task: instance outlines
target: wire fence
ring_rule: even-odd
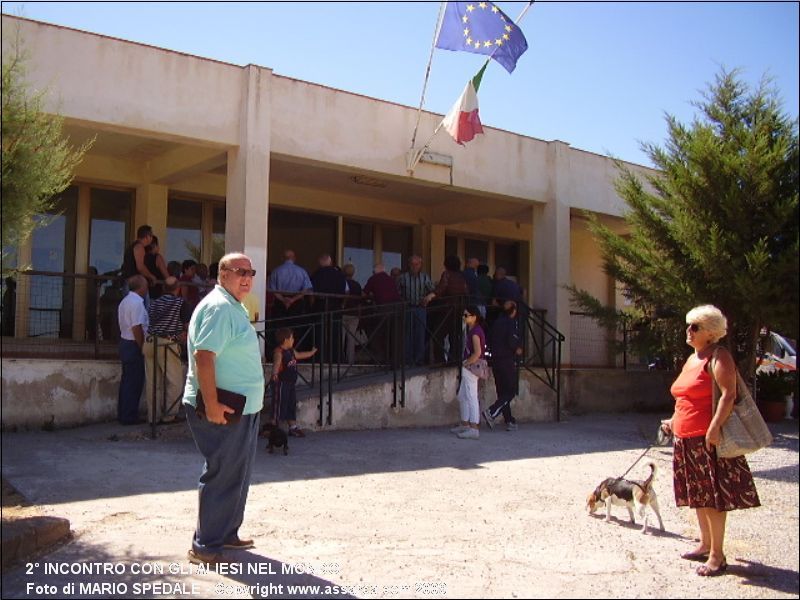
[[[650,366],[647,357],[640,356],[633,351],[630,342],[630,330],[626,321],[621,321],[617,328],[610,329],[601,325],[589,313],[570,311],[570,357],[569,362],[572,367],[583,368],[614,368],[630,370],[646,369]]]

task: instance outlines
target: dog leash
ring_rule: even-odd
[[[652,444],[646,448],[631,466],[627,469],[624,474],[617,479],[622,480],[633,468],[649,451],[653,446]]]

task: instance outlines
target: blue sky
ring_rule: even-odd
[[[500,65],[491,64],[479,93],[481,120],[487,125],[546,140],[559,139],[581,149],[649,165],[649,161],[639,148],[639,141],[663,143],[666,133],[664,114],[669,113],[688,123],[696,112],[691,104],[723,68],[741,68],[743,79],[755,86],[766,72],[772,76],[788,115],[798,116],[798,4],[794,2],[708,3],[563,3],[536,1],[521,23],[530,47],[511,76]],[[192,3],[91,3],[3,2],[4,12],[243,65],[251,63],[274,69],[274,73],[412,106],[418,105],[440,3]],[[445,114],[484,60],[479,55],[436,50],[426,97],[425,109]],[[514,19],[527,3],[500,2],[496,4]],[[453,144],[453,152],[470,152],[469,144],[463,149]]]

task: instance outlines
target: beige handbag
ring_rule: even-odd
[[[736,397],[732,411],[721,427],[720,440],[716,447],[717,456],[723,458],[732,458],[747,454],[768,446],[772,443],[773,437],[768,427],[760,413],[749,389],[737,369],[737,384]],[[717,359],[717,347],[710,362],[713,386],[712,399],[712,415],[716,413],[721,391],[714,376],[714,366]]]
[[[465,368],[475,375],[480,379],[486,380],[489,377],[490,371],[487,361],[481,357],[477,362],[470,364],[464,364]]]

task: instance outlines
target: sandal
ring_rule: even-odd
[[[709,556],[709,551],[693,552],[687,552],[680,555],[680,558],[685,560],[703,562],[707,561]]]
[[[713,577],[722,575],[727,569],[728,565],[725,559],[723,560],[717,569],[713,569],[706,564],[701,565],[697,567],[696,572],[700,576],[709,577]]]

